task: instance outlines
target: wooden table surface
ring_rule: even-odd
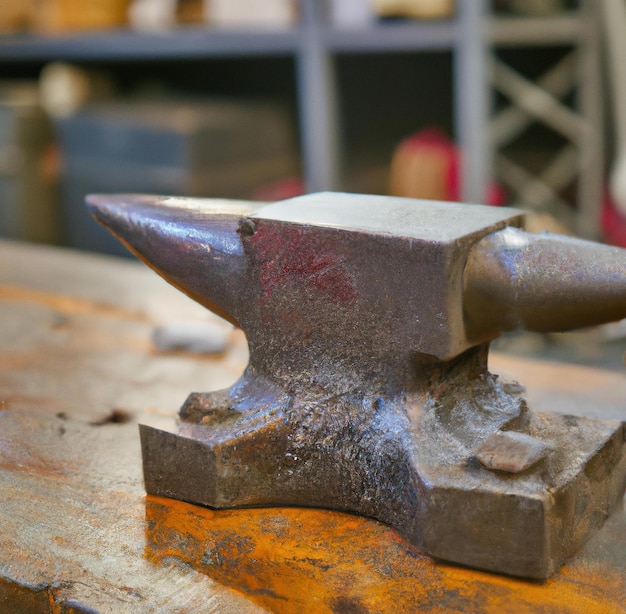
[[[626,612],[626,515],[622,509],[557,575],[544,583],[519,580],[434,562],[404,542],[394,531],[375,521],[331,511],[289,508],[216,511],[144,494],[137,424],[170,425],[188,393],[227,387],[241,373],[247,358],[245,340],[239,331],[230,331],[229,349],[217,357],[158,351],[150,340],[156,326],[178,320],[219,322],[139,263],[17,243],[0,242],[0,612],[251,612],[262,611],[303,613],[430,612]],[[626,419],[626,377],[622,373],[498,356],[492,359],[492,370],[525,383],[532,408]]]

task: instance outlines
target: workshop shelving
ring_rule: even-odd
[[[578,49],[579,65],[586,68],[581,71],[579,115],[599,134],[600,110],[597,80],[584,76],[598,60],[597,37],[591,23],[593,10],[583,1],[579,10],[553,17],[535,18],[493,16],[487,11],[485,0],[457,0],[456,14],[448,20],[405,22],[388,22],[352,29],[334,27],[330,22],[320,0],[301,0],[301,20],[298,25],[283,29],[227,30],[185,26],[168,32],[146,33],[127,30],[56,36],[0,36],[0,76],[3,66],[58,60],[85,62],[120,62],[163,60],[209,60],[221,58],[289,58],[293,61],[304,178],[309,190],[337,189],[342,187],[342,149],[337,128],[340,103],[340,88],[337,82],[337,61],[343,55],[448,52],[452,58],[452,83],[455,137],[463,152],[462,192],[464,200],[482,202],[492,177],[493,157],[488,128],[492,97],[489,53],[496,47],[566,45]],[[595,235],[597,228],[597,198],[601,183],[599,136],[598,143],[586,143],[585,164],[581,164],[582,192],[579,196],[580,226],[586,234]]]

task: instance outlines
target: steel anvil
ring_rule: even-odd
[[[145,484],[148,492],[214,507],[289,505],[329,508],[362,514],[391,525],[410,542],[433,557],[484,569],[533,578],[546,578],[600,526],[623,497],[626,481],[625,424],[566,415],[532,413],[517,388],[505,385],[487,369],[488,343],[506,329],[558,331],[626,317],[626,250],[556,235],[523,232],[523,213],[513,209],[323,192],[273,204],[128,195],[94,196],[87,199],[95,217],[170,283],[246,332],[250,362],[242,376],[229,390],[191,394],[181,409],[178,433],[141,426]]]

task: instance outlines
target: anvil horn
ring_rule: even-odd
[[[505,330],[523,329],[540,332],[557,332],[615,321],[626,317],[626,250],[566,236],[548,233],[532,234],[510,226],[484,238],[476,244],[470,252],[464,274],[464,311],[469,334],[498,333]]]
[[[210,310],[239,326],[238,313],[245,285],[246,262],[237,232],[241,218],[259,206],[259,203],[216,199],[199,199],[122,194],[118,195],[92,195],[87,198],[88,206],[95,218],[116,236],[136,255],[173,285]]]

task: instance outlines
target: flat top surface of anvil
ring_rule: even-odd
[[[448,202],[443,203],[379,196],[336,193],[317,193],[260,207],[248,217],[297,224],[364,232],[376,235],[382,234],[428,241],[446,242],[490,228],[498,227],[506,223],[514,225],[521,217],[522,213],[511,209],[489,208],[482,206]]]
[[[182,397],[198,385],[216,389],[232,384],[244,368],[247,357],[243,335],[235,332],[231,348],[219,358],[156,350],[149,337],[157,324],[208,317],[208,313],[160,280],[141,264],[75,252],[0,241],[0,566],[0,612],[94,611],[124,613],[170,612],[249,613],[263,611],[299,614],[433,612],[557,612],[565,614],[621,614],[626,602],[626,513],[621,508],[578,554],[545,583],[521,580],[435,562],[401,539],[395,531],[375,521],[337,512],[294,508],[250,509],[217,512],[176,501],[146,496],[142,481],[137,422],[159,426],[172,425]],[[622,373],[494,355],[492,368],[527,384],[529,401],[536,409],[623,419],[626,379]]]

